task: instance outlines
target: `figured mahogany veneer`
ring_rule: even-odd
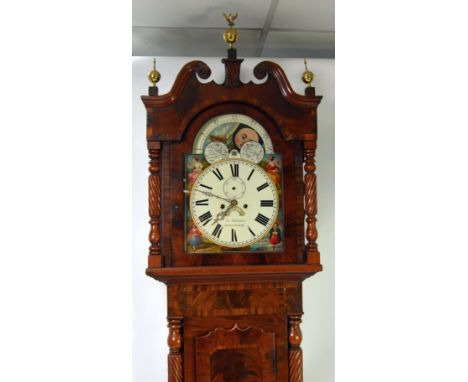
[[[272,381],[276,373],[276,350],[275,333],[269,332],[253,327],[242,329],[236,324],[229,330],[219,327],[204,336],[195,337],[195,369],[198,382],[235,382],[239,381],[254,382]]]
[[[223,59],[226,75],[224,83],[206,82],[212,71],[201,61],[188,62],[181,70],[170,92],[159,97],[157,87],[150,87],[148,96],[142,96],[147,112],[147,138],[150,161],[148,185],[149,189],[150,242],[147,275],[167,284],[168,308],[169,382],[302,382],[301,322],[302,312],[302,281],[322,270],[317,243],[316,215],[317,211],[315,156],[317,132],[317,107],[321,99],[312,88],[307,88],[303,96],[293,91],[282,69],[273,62],[263,61],[254,68],[254,75],[261,83],[242,83],[239,78],[242,59],[237,59],[235,49],[229,49],[227,59]],[[184,155],[191,153],[194,139],[200,128],[213,117],[230,113],[249,115],[263,126],[271,138],[276,153],[282,154],[284,213],[283,252],[217,253],[185,254],[184,227]]]

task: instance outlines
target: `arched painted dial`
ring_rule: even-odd
[[[270,177],[262,168],[251,162],[240,159],[226,159],[207,167],[197,178],[192,188],[190,196],[190,208],[193,221],[205,238],[216,244],[227,247],[242,247],[250,245],[261,239],[269,232],[276,221],[279,208],[278,191]]]
[[[274,153],[272,142],[265,128],[252,118],[246,115],[240,114],[224,114],[213,118],[206,122],[200,129],[195,138],[192,152],[195,154],[207,154],[205,151],[209,144],[213,142],[221,142],[227,146],[229,152],[233,149],[240,151],[243,144],[251,141],[261,143],[265,153]]]

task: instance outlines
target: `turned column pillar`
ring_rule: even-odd
[[[293,315],[289,317],[289,382],[303,382],[303,363],[302,350],[300,345],[302,341],[302,333],[300,327],[301,319],[301,315]]]
[[[168,340],[168,344],[170,351],[168,357],[168,382],[183,382],[183,353],[182,348],[183,344],[182,337],[182,317],[168,317],[168,325],[169,331]]]

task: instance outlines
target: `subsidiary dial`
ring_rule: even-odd
[[[243,179],[239,177],[231,177],[226,180],[223,185],[223,191],[225,196],[229,199],[233,199],[237,200],[243,197],[246,191],[246,185]]]
[[[211,164],[227,158],[229,154],[228,149],[226,145],[220,142],[210,142],[206,147],[204,152],[206,161]]]
[[[240,154],[241,158],[244,159],[248,160],[256,164],[260,162],[263,158],[265,153],[263,148],[262,145],[256,142],[250,141],[251,142],[247,142],[241,147]]]

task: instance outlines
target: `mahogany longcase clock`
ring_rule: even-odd
[[[222,60],[225,66],[225,83],[206,82],[212,71],[201,61],[188,62],[181,70],[170,92],[160,96],[154,82],[148,96],[141,96],[147,111],[147,139],[150,161],[149,189],[150,241],[147,275],[167,284],[169,337],[168,382],[265,382],[302,381],[301,319],[302,313],[302,281],[322,269],[316,241],[316,181],[314,160],[317,132],[317,107],[321,100],[312,87],[307,87],[304,96],[293,91],[282,69],[274,62],[264,61],[255,66],[254,75],[261,83],[242,83],[239,78],[242,59],[238,59],[235,48],[230,47],[227,58]]]

